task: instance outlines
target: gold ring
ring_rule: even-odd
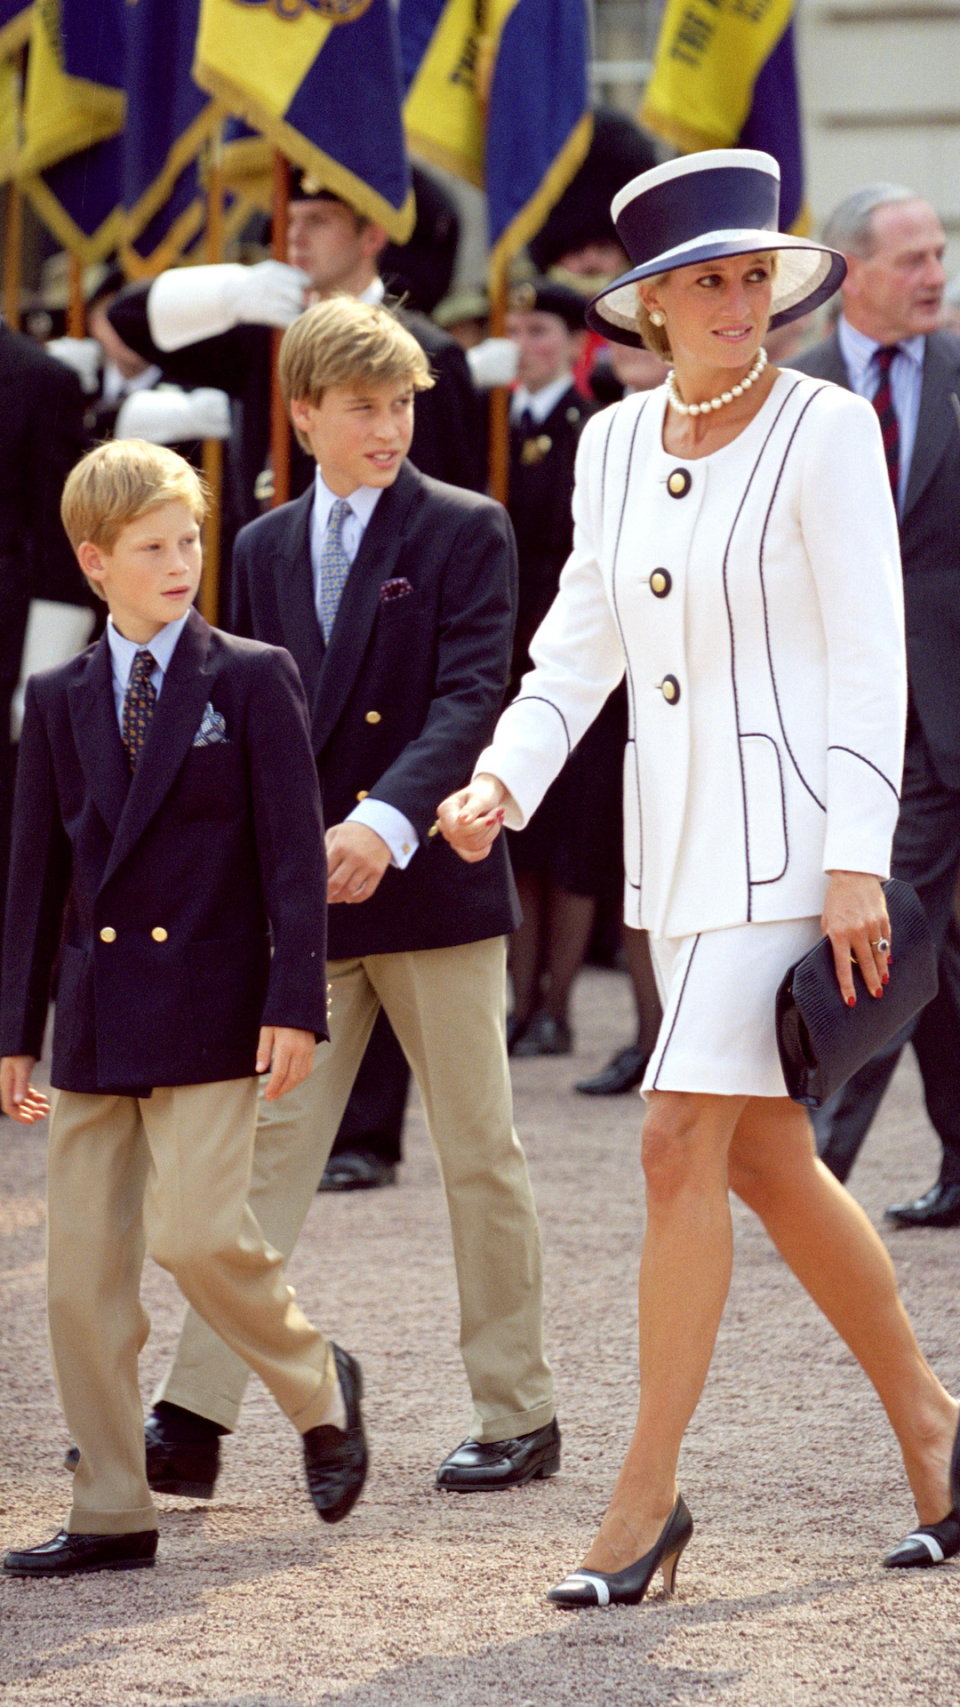
[[[887,954],[890,948],[890,942],[885,936],[881,936],[876,942],[870,945],[880,953]]]

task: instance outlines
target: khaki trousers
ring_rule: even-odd
[[[468,945],[329,962],[331,1043],[321,1046],[312,1075],[278,1102],[260,1105],[250,1204],[269,1241],[286,1256],[291,1252],[317,1189],[381,1002],[416,1077],[440,1168],[450,1216],[461,1312],[461,1348],[473,1399],[471,1435],[482,1442],[505,1439],[546,1426],[554,1414],[552,1379],[542,1340],[542,1269],[540,1235],[524,1155],[512,1123],[512,1096],[505,1042],[505,942],[497,937]],[[234,1429],[249,1375],[242,1361],[191,1310],[185,1321],[174,1363],[155,1395]]]
[[[266,1243],[247,1203],[256,1125],[257,1080],[248,1079],[157,1090],[148,1098],[53,1092],[48,1175],[48,1311],[54,1373],[68,1427],[81,1453],[67,1528],[72,1533],[118,1534],[154,1529],[157,1521],[145,1474],[143,1418],[136,1361],[149,1332],[149,1319],[139,1300],[140,1276],[145,1253],[171,1273],[187,1298],[266,1384],[285,1413],[302,1433],[317,1423],[327,1410],[336,1377],[332,1355],[323,1337],[304,1317],[284,1279],[282,1257]]]

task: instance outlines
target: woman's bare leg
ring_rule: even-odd
[[[959,1410],[925,1361],[899,1296],[894,1269],[887,1251],[862,1209],[817,1158],[810,1124],[803,1110],[786,1099],[752,1099],[741,1115],[729,1152],[730,1187],[758,1214],[777,1249],[852,1352],[875,1387],[899,1441],[921,1523],[940,1521],[950,1509],[949,1461]]]
[[[732,1240],[726,1154],[746,1099],[655,1091],[650,1098],[643,1130],[643,1166],[646,1179],[647,1223],[640,1268],[640,1403],[636,1429],[600,1531],[584,1561],[586,1567],[610,1573],[624,1568],[653,1546],[676,1500],[676,1468],[682,1439],[704,1385],[728,1291],[732,1264]]]

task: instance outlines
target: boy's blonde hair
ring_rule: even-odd
[[[109,554],[123,528],[153,508],[170,501],[182,500],[200,525],[208,510],[208,491],[202,478],[184,458],[169,448],[134,438],[103,443],[85,455],[68,474],[61,501],[61,516],[66,533],[75,551],[86,540]]]
[[[319,405],[325,390],[337,385],[399,383],[407,380],[417,392],[435,385],[424,350],[393,313],[383,307],[364,303],[345,295],[337,295],[308,308],[287,330],[281,343],[278,369],[281,388],[288,411],[292,399]],[[309,451],[310,445],[298,428],[294,428],[301,446]]]

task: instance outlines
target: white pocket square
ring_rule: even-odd
[[[228,741],[224,716],[215,710],[209,701],[205,708],[202,720],[197,733],[192,743],[193,747],[205,747]]]

